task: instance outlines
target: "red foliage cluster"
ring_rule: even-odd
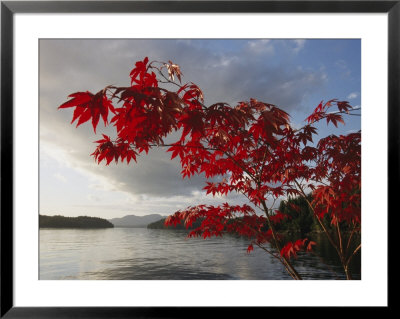
[[[309,251],[315,243],[306,239],[288,243],[281,249],[279,235],[273,227],[286,217],[267,205],[267,199],[304,195],[307,189],[313,190],[312,206],[318,219],[330,214],[333,223],[343,222],[360,224],[361,180],[360,174],[361,132],[353,133],[346,136],[329,136],[320,140],[316,146],[312,143],[317,131],[313,124],[323,119],[334,124],[343,123],[342,113],[347,113],[353,109],[346,101],[331,100],[325,103],[321,102],[307,119],[307,124],[298,130],[292,127],[287,113],[275,105],[251,99],[232,106],[226,103],[216,103],[205,107],[202,90],[192,82],[181,85],[182,73],[178,65],[171,63],[150,62],[147,58],[138,62],[130,73],[131,85],[126,87],[109,86],[95,94],[88,92],[78,92],[70,95],[71,99],[59,108],[75,107],[72,122],[78,119],[77,126],[91,120],[95,131],[101,115],[105,125],[110,122],[115,128],[117,136],[114,140],[103,134],[103,138],[95,142],[99,144],[92,155],[99,164],[105,159],[107,166],[113,161],[130,161],[153,147],[167,147],[172,159],[176,157],[180,160],[182,178],[203,174],[208,180],[204,189],[208,195],[226,195],[233,192],[242,194],[248,198],[250,205],[232,206],[227,203],[220,206],[199,205],[179,211],[167,218],[166,225],[175,225],[183,221],[188,228],[195,220],[202,219],[201,226],[190,232],[188,236],[220,236],[224,231],[252,238],[247,252],[253,251],[253,244],[260,245],[268,242],[281,253],[277,255],[286,266],[290,257],[295,256],[299,250]],[[177,132],[181,135],[174,143],[166,144],[163,139],[172,132]],[[163,82],[177,86],[177,91],[160,87]],[[258,208],[264,215],[255,213]],[[333,107],[337,110],[332,112],[327,112]],[[113,106],[112,101],[120,106]],[[176,76],[180,83],[174,81]]]
[[[360,133],[352,133],[345,136],[330,136],[319,141],[318,146],[318,156],[316,160],[317,165],[315,173],[316,177],[323,176],[326,181],[326,185],[319,185],[313,192],[314,198],[313,202],[317,214],[321,219],[326,214],[330,215],[333,224],[343,221],[350,223],[361,224],[361,138]]]
[[[297,252],[304,250],[308,252],[312,250],[312,246],[317,244],[313,241],[311,241],[306,238],[304,239],[299,239],[293,243],[294,242],[289,242],[282,248],[281,253],[282,256],[286,256],[288,258],[292,257],[297,257]]]

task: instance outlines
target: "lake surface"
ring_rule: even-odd
[[[231,236],[207,239],[197,238],[186,239],[186,231],[139,228],[111,228],[93,230],[71,229],[40,229],[40,256],[39,265],[40,270],[39,279],[44,280],[202,280],[270,280],[291,279],[279,262],[268,254],[256,246],[250,254],[246,252],[249,242],[248,240]],[[302,255],[293,263],[304,279],[345,279],[343,272],[329,243],[321,236],[318,240],[318,246],[315,250],[320,251],[327,266],[317,257],[307,254]],[[360,258],[358,255],[352,267],[354,279],[360,279]]]

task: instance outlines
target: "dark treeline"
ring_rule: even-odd
[[[312,197],[311,194],[307,196],[307,200],[303,197],[302,196],[291,198],[285,201],[281,201],[278,210],[287,216],[284,219],[275,225],[275,230],[281,233],[305,235],[311,233],[317,233],[322,232],[321,227],[318,222],[308,204],[307,201],[312,201]],[[165,219],[149,224],[147,227],[151,229],[172,229],[183,230],[187,228],[182,224],[177,224],[175,227],[171,226],[167,227],[164,225]],[[326,214],[322,221],[328,231],[335,231],[332,227],[330,217]],[[197,220],[188,230],[199,227],[201,223],[201,220]],[[348,226],[344,223],[340,225],[343,231],[347,230]],[[263,230],[267,231],[269,227],[266,224]]]
[[[115,226],[107,220],[101,218],[95,217],[82,216],[76,217],[66,217],[58,215],[54,216],[39,215],[39,228],[112,228]]]
[[[277,231],[282,231],[290,233],[296,233],[305,234],[317,232],[323,232],[307,201],[312,202],[313,199],[310,193],[306,199],[302,196],[291,198],[288,200],[280,202],[279,211],[288,216],[276,226]],[[325,227],[330,233],[336,231],[332,225],[330,216],[327,213],[322,220]],[[350,231],[352,226],[343,221],[340,225],[340,229],[345,232]]]
[[[308,195],[307,200],[303,196],[291,198],[285,201],[281,201],[279,207],[280,212],[286,215],[286,216],[281,222],[276,225],[276,231],[282,231],[291,233],[295,233],[306,234],[312,232],[317,232],[321,230],[320,226],[315,218],[314,219],[313,213],[307,202],[308,199],[311,203],[312,199],[312,195]]]

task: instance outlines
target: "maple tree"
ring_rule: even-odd
[[[361,224],[361,132],[337,136],[331,135],[321,139],[315,144],[312,139],[317,135],[316,123],[323,120],[336,126],[340,123],[344,123],[342,115],[354,110],[347,101],[332,100],[320,103],[306,120],[304,127],[294,129],[290,122],[289,114],[274,105],[252,99],[240,102],[235,106],[222,102],[205,106],[202,90],[192,82],[182,84],[183,75],[179,66],[170,61],[166,62],[151,61],[147,57],[142,61],[138,61],[130,74],[130,85],[124,87],[108,86],[94,94],[89,91],[70,94],[70,99],[58,108],[75,107],[71,124],[76,121],[78,126],[90,120],[95,132],[101,118],[105,125],[111,124],[117,133],[115,139],[103,134],[92,155],[98,164],[105,160],[106,166],[112,162],[136,160],[137,156],[155,147],[166,147],[172,158],[179,157],[182,169],[181,174],[184,179],[197,174],[204,174],[207,181],[204,189],[208,195],[227,195],[232,192],[241,194],[247,198],[249,204],[239,205],[197,205],[175,212],[165,220],[166,225],[175,225],[182,222],[189,228],[197,220],[201,221],[200,225],[189,232],[188,237],[199,236],[205,238],[231,232],[249,238],[248,253],[257,246],[281,262],[292,278],[301,280],[301,276],[292,264],[291,257],[297,258],[299,252],[311,252],[316,243],[306,238],[300,238],[294,241],[287,241],[275,227],[288,216],[274,207],[275,201],[303,195],[321,228],[337,252],[347,278],[351,279],[349,264],[352,258],[361,248],[361,243],[355,242],[355,234],[360,232]],[[178,137],[173,143],[166,143],[165,138],[174,131]],[[332,227],[328,230],[324,222],[324,216],[328,216]],[[343,232],[344,223],[350,231]],[[306,195],[312,191],[311,197]]]

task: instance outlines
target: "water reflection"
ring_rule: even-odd
[[[248,242],[247,240],[230,236],[204,240],[200,238],[185,239],[185,231],[153,230],[142,228],[115,228],[99,230],[40,229],[40,279],[119,280],[229,280],[262,280],[291,279],[280,264],[269,255],[257,248],[250,254],[246,253]],[[334,272],[330,271],[317,257],[306,254],[294,262],[296,267],[305,279],[341,279],[345,278],[340,266],[334,258],[335,253],[323,239],[318,239],[320,252],[324,255],[324,260]],[[353,266],[354,279],[360,279],[360,274],[357,262]]]

